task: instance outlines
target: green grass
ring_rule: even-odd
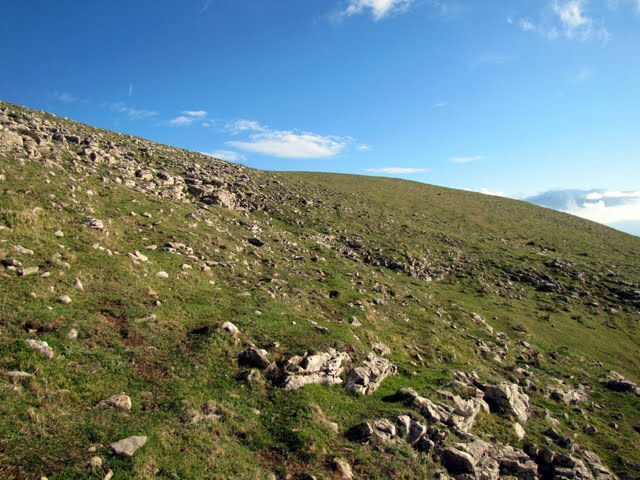
[[[0,192],[0,256],[40,267],[40,274],[21,278],[6,269],[0,277],[0,369],[29,371],[35,377],[13,384],[4,376],[0,381],[0,478],[101,478],[111,468],[117,478],[266,478],[273,472],[278,478],[305,473],[329,478],[333,457],[347,458],[359,478],[428,478],[439,466],[406,446],[359,445],[344,438],[344,430],[360,422],[416,411],[387,397],[408,386],[433,399],[437,389],[457,390],[451,384],[453,370],[476,371],[485,382],[514,380],[514,367],[525,366],[534,372],[538,391],[531,393],[535,413],[527,424],[527,441],[542,442],[545,408],[562,421],[562,430],[602,456],[621,478],[634,478],[624,459],[640,464],[640,436],[632,428],[640,422],[638,398],[606,391],[597,380],[611,368],[640,382],[640,343],[637,308],[615,299],[608,287],[640,283],[640,239],[577,218],[514,201],[397,180],[343,175],[247,171],[270,202],[266,211],[242,213],[149,195],[103,179],[122,174],[103,164],[93,173],[74,168],[70,152],[45,168],[42,158],[18,162],[15,153],[0,155]],[[235,358],[249,341],[268,350],[273,360],[332,347],[350,353],[356,365],[378,340],[388,345],[400,372],[369,397],[351,397],[339,387],[308,386],[299,391],[282,391],[268,384],[247,385]],[[579,411],[545,398],[543,389],[557,378],[589,386],[590,402]],[[198,155],[158,145],[153,159],[135,158],[176,175],[185,173],[183,161],[211,162]],[[570,302],[508,278],[505,269],[546,275],[562,284]],[[506,358],[499,363],[478,351],[477,339],[494,346],[497,338],[471,319],[471,312],[480,313],[495,330],[508,333]],[[473,433],[516,444],[508,418],[482,414]],[[105,445],[129,435],[147,435],[150,441],[130,460],[111,455]],[[97,133],[134,151],[137,140],[43,115],[81,136]],[[221,419],[189,424],[186,413],[212,400],[224,411]],[[121,391],[132,396],[132,412],[98,409],[97,403]],[[57,355],[51,362],[26,349],[25,338],[47,340]],[[555,258],[568,263],[582,278],[569,278],[545,265]],[[228,319],[243,331],[238,344],[215,329]],[[184,242],[192,248],[196,259],[164,250],[166,242]],[[379,264],[386,258],[416,266],[415,273],[394,271]],[[538,367],[526,364],[521,339],[541,354]],[[314,404],[341,429],[337,436],[317,419]],[[105,458],[105,470],[93,472],[84,465],[93,454]],[[267,244],[259,249],[246,243],[254,225]],[[108,235],[86,226],[91,216],[104,220]],[[138,250],[150,259],[136,266],[127,255]],[[586,417],[599,431],[593,436],[582,433]],[[14,244],[35,250],[32,257],[16,253]],[[362,238],[363,248],[347,247],[349,237]],[[193,329],[212,325],[211,335],[194,335]],[[55,299],[67,293],[74,302],[65,306]],[[25,123],[32,113],[12,106]],[[358,254],[357,262],[342,253],[346,247]],[[80,332],[76,341],[66,338],[72,327]],[[354,315],[363,325],[355,329],[348,321]],[[157,271],[168,272],[170,279],[156,278]],[[206,272],[199,267],[205,260],[213,266]],[[58,253],[69,269],[53,260]],[[329,329],[323,333],[314,328],[314,322]],[[78,277],[85,291],[73,288]],[[313,205],[300,203],[300,198],[313,199]],[[153,313],[156,320],[138,322]]]

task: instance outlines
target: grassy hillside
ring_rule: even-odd
[[[536,452],[548,449],[552,458],[581,461],[592,478],[601,478],[585,451],[593,451],[619,478],[640,478],[640,397],[631,391],[614,391],[606,381],[613,369],[632,383],[640,381],[640,239],[593,223],[517,201],[391,179],[326,174],[261,172],[197,154],[94,128],[0,102],[0,310],[0,478],[115,478],[448,478],[476,478],[493,467],[478,459],[475,473],[461,472],[447,463],[447,450],[482,440],[503,450],[508,444],[530,457],[538,478],[560,478],[560,463],[544,463]],[[367,395],[349,393],[340,385],[310,384],[292,391],[282,387],[286,363],[296,356],[330,351],[345,353],[344,370],[330,378],[347,383],[351,370],[365,366],[370,353],[398,368]],[[504,409],[479,410],[468,432],[447,421],[437,421],[397,392],[408,387],[442,407],[464,400],[479,405],[492,385],[515,384],[530,400],[523,439],[514,432],[515,415]],[[351,427],[404,415],[429,428],[427,449],[398,435],[390,439],[379,433],[355,440]],[[146,436],[146,443],[129,458],[108,445],[131,436]],[[269,368],[244,361],[242,353],[252,346],[265,350]],[[26,340],[46,341],[53,351],[52,359],[28,346]],[[108,398],[121,393],[130,397],[130,409],[109,405]],[[559,393],[585,392],[580,402],[566,403]],[[504,451],[492,455],[506,476]],[[241,332],[233,336],[220,327],[231,321]]]

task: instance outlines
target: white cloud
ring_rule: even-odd
[[[213,0],[204,0],[201,2],[201,6],[199,10],[198,15],[202,15],[203,14],[209,9],[211,5]]]
[[[356,146],[356,149],[360,151],[369,151],[373,148],[370,146],[365,144],[361,144],[361,145]]]
[[[425,173],[430,171],[430,169],[424,168],[402,167],[385,167],[381,168],[372,168],[366,169],[367,172],[374,173],[397,174],[408,174]]]
[[[490,191],[487,187],[483,187],[478,190],[478,194],[479,193],[487,195],[502,197],[504,197],[507,195],[503,192],[497,191]]]
[[[179,127],[186,126],[190,126],[194,121],[198,120],[202,120],[206,118],[208,112],[203,110],[193,110],[191,111],[182,111],[180,116],[175,117],[168,122],[171,126]],[[203,126],[206,126],[207,122],[203,122]]]
[[[210,152],[201,152],[205,155],[224,160],[228,161],[233,162],[241,161],[246,159],[246,157],[238,152],[233,151],[229,150],[218,150]]]
[[[169,124],[173,126],[188,126],[192,124],[193,120],[194,119],[186,116],[178,116],[169,121]]]
[[[195,118],[200,119],[204,118],[207,116],[208,112],[203,110],[194,110],[190,111],[182,111],[181,113],[186,116]]]
[[[375,21],[377,21],[389,15],[396,13],[401,13],[407,11],[413,2],[413,0],[350,0],[346,8],[342,13],[343,16],[350,16],[360,14],[369,10]]]
[[[274,131],[266,129],[255,122],[249,122],[256,124],[251,128],[244,128],[255,132],[250,135],[248,141],[229,141],[226,145],[242,150],[283,158],[323,158],[332,157],[342,152],[347,143],[347,139],[339,137],[323,136],[308,132],[280,131]]]
[[[148,110],[133,108],[128,106],[121,102],[109,104],[111,110],[117,113],[123,113],[127,115],[130,119],[135,120],[141,120],[157,116],[158,112],[152,110]]]
[[[585,41],[594,38],[604,44],[610,40],[611,35],[606,28],[587,14],[586,11],[587,0],[552,0],[550,4],[550,8],[551,17],[546,16],[543,22],[537,23],[528,18],[522,18],[517,23],[518,27],[523,31],[528,32],[535,32],[551,40],[563,37],[580,41]]]
[[[443,102],[438,102],[433,105],[433,108],[443,108],[447,106],[448,104],[447,102],[441,101]]]
[[[249,131],[258,132],[264,132],[268,130],[266,127],[264,127],[255,121],[244,119],[240,119],[229,122],[225,125],[225,129],[230,131],[235,134],[241,133]]]
[[[454,157],[450,158],[450,162],[458,164],[466,164],[474,162],[482,159],[484,157],[480,156],[456,156],[458,157]]]

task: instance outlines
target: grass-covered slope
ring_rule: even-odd
[[[640,478],[640,398],[631,391],[613,391],[606,381],[613,369],[633,383],[640,381],[640,240],[605,227],[520,202],[397,180],[341,175],[263,172],[0,103],[0,372],[0,478],[105,478],[111,471],[114,478],[350,478],[425,478],[450,475],[470,479],[496,468],[506,475],[500,455],[492,453],[501,466],[493,467],[478,459],[475,472],[461,472],[447,463],[447,452],[481,439],[501,449],[507,444],[530,456],[538,478],[560,478],[563,455],[583,463],[592,478],[603,478],[585,452],[595,452],[619,478]],[[353,395],[339,385],[311,384],[296,390],[284,389],[275,376],[292,357],[333,349],[349,356],[336,378],[345,381],[353,367],[362,367],[371,352],[398,367],[369,395]],[[480,410],[470,431],[434,419],[397,392],[408,387],[439,405],[455,405],[452,394],[473,404],[490,385],[514,384],[531,399],[522,440],[515,434],[515,416],[504,409]],[[392,439],[376,434],[358,441],[348,431],[355,425],[404,415],[428,427],[433,445],[421,451],[399,433]],[[148,441],[131,457],[116,454],[108,445],[131,436],[146,436]],[[270,367],[243,365],[241,353],[252,345],[265,350]],[[104,405],[106,400],[122,392],[131,399],[131,409]],[[53,351],[52,359],[29,347],[24,340],[46,341]],[[561,393],[584,392],[579,402],[564,403]],[[229,320],[241,333],[232,336],[219,327]],[[557,463],[544,463],[536,452],[547,449]],[[463,378],[474,371],[478,378],[472,385]]]

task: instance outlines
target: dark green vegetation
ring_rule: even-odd
[[[24,267],[39,266],[38,274],[19,276],[20,268],[2,268],[0,280],[0,478],[103,478],[110,469],[117,478],[291,478],[303,474],[332,479],[335,457],[347,460],[358,478],[428,478],[442,466],[404,443],[363,445],[345,438],[346,429],[361,422],[416,411],[388,398],[407,386],[434,399],[438,389],[457,392],[452,373],[475,371],[483,382],[524,382],[515,369],[524,367],[533,373],[527,390],[532,402],[525,440],[517,440],[507,416],[481,412],[473,433],[483,438],[517,446],[545,444],[549,415],[559,420],[558,430],[594,452],[621,478],[640,478],[640,398],[630,393],[608,391],[600,382],[613,369],[635,383],[640,381],[640,239],[596,224],[521,202],[398,180],[341,175],[261,172],[0,103],[0,259],[17,259]],[[275,387],[260,373],[248,381],[236,358],[249,342],[267,350],[272,361],[330,348],[349,353],[355,366],[370,352],[372,342],[384,342],[399,371],[370,396],[351,396],[339,386],[310,385],[292,392]],[[584,385],[589,401],[569,406],[548,396],[561,379],[567,387]],[[107,444],[132,435],[146,435],[149,441],[130,459],[110,453]],[[97,407],[98,403],[122,391],[132,398],[131,412]],[[24,345],[27,338],[47,341],[55,353],[50,361]],[[218,329],[227,320],[241,329],[238,341]],[[213,404],[217,415],[194,423],[192,416]],[[506,341],[473,320],[473,312],[482,316]],[[102,468],[87,468],[86,462],[96,454],[105,461]],[[14,370],[34,376],[20,381],[3,374]],[[92,217],[103,221],[102,230],[89,226]],[[247,241],[253,237],[265,242],[261,247]],[[130,258],[138,250],[148,261]],[[67,338],[71,328],[78,332],[77,339]],[[18,244],[34,253],[19,253]],[[71,304],[58,301],[68,294]]]

